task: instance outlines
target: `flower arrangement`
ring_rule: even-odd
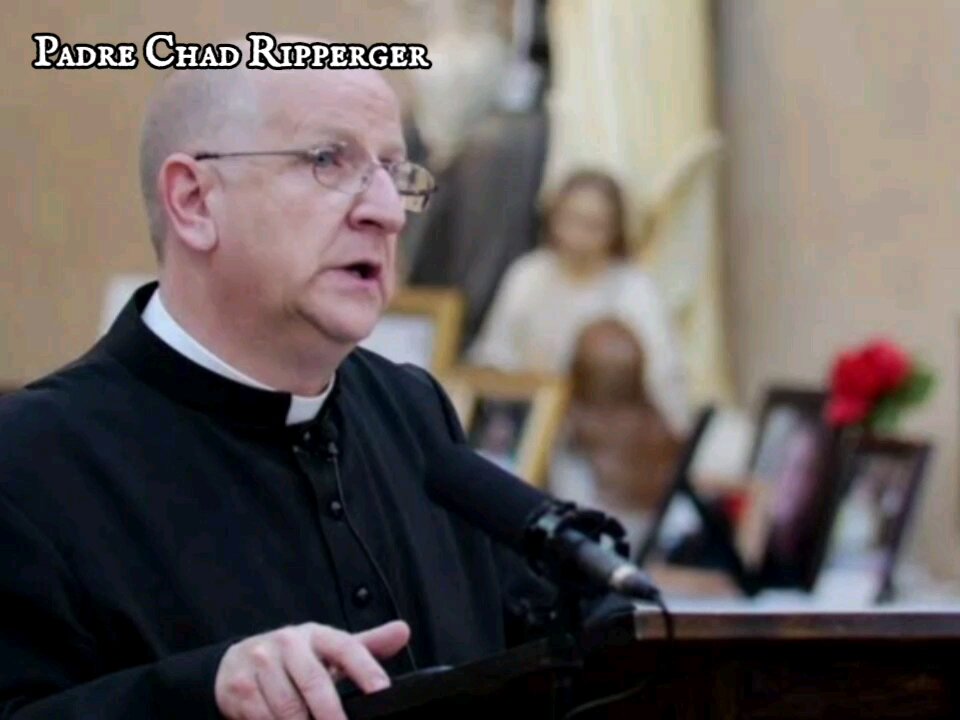
[[[860,426],[869,431],[889,432],[895,429],[903,412],[924,402],[934,386],[934,375],[899,346],[889,340],[877,339],[858,347],[841,352],[833,364],[830,386],[830,396],[826,410],[828,422],[835,427]]]

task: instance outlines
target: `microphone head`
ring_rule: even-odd
[[[523,553],[527,529],[536,517],[556,502],[550,496],[485,458],[465,444],[451,444],[437,449],[428,460],[426,475],[426,490],[431,499],[497,540],[519,552]]]

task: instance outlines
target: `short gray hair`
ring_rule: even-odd
[[[141,189],[148,219],[150,238],[158,260],[162,261],[164,240],[167,232],[165,208],[157,190],[158,173],[166,160],[172,153],[223,150],[210,144],[240,128],[255,125],[258,119],[258,97],[247,71],[242,68],[222,70],[187,70],[175,71],[163,80],[151,99],[142,125],[139,156]]]

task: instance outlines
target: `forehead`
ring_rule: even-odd
[[[598,187],[586,184],[570,189],[562,199],[560,204],[562,210],[573,211],[579,213],[594,215],[604,215],[612,211],[612,205],[609,198]]]
[[[309,145],[317,141],[331,138],[355,141],[376,153],[404,152],[403,132],[398,101],[390,86],[376,72],[324,70],[272,72],[261,84],[260,98],[267,115],[266,129],[269,134],[289,145]]]

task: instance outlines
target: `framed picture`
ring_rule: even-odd
[[[895,594],[894,579],[896,563],[926,470],[931,452],[929,443],[865,436],[856,444],[842,479],[842,491],[832,523],[828,548],[822,571],[844,576],[846,585],[861,584],[861,588],[851,588],[851,592],[856,592],[877,603],[892,600]]]
[[[793,587],[811,589],[816,579],[825,549],[831,509],[835,498],[838,453],[837,438],[823,420],[828,394],[823,390],[777,386],[769,389],[764,400],[750,457],[748,492],[751,499],[750,511],[739,527],[736,540],[739,554],[759,585],[765,587]]]
[[[665,582],[671,592],[701,596],[739,596],[752,594],[753,590],[731,536],[731,530],[725,515],[715,499],[701,493],[693,476],[695,459],[702,450],[703,440],[717,412],[714,406],[708,405],[701,408],[694,426],[687,436],[674,468],[672,479],[634,556],[634,561]]]
[[[462,326],[464,302],[461,293],[454,288],[424,287],[406,287],[399,289],[393,301],[370,335],[360,345],[397,362],[415,364],[434,373],[441,373],[451,368],[457,362]]]
[[[551,454],[568,404],[569,392],[567,381],[563,377],[537,373],[516,373],[469,367],[458,367],[440,378],[457,412],[471,445],[482,455],[538,487],[544,487]]]

